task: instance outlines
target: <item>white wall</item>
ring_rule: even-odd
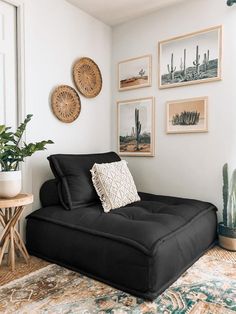
[[[113,81],[112,132],[113,136],[112,143],[114,150],[116,146],[116,101],[151,96],[156,96],[156,154],[155,158],[127,157],[128,162],[136,181],[139,190],[154,193],[201,199],[212,202],[220,208],[222,207],[221,176],[221,167],[227,160],[232,166],[236,167],[236,90],[235,86],[236,78],[236,43],[235,39],[236,23],[236,6],[228,8],[224,0],[191,0],[163,9],[155,13],[113,28]],[[223,25],[223,81],[162,90],[158,90],[157,83],[157,45],[158,41],[221,24]],[[165,101],[170,100],[188,98],[209,95],[209,133],[166,135],[165,130]],[[122,92],[117,92],[117,63],[122,60],[143,55],[152,53],[153,59],[153,83],[151,87]]]
[[[109,27],[63,0],[25,0],[25,40],[26,112],[35,114],[27,133],[27,141],[38,141],[44,139],[51,139],[56,143],[48,147],[47,151],[38,153],[26,161],[26,175],[25,190],[33,192],[35,197],[33,209],[37,209],[39,205],[38,193],[41,185],[45,180],[52,177],[46,157],[54,153],[76,153],[101,152],[116,148],[116,101],[120,100],[150,96],[156,96],[156,158],[127,158],[139,190],[161,194],[198,198],[210,201],[221,207],[221,167],[225,161],[230,162],[231,166],[236,166],[236,126],[235,122],[236,112],[236,91],[235,87],[236,75],[236,44],[234,33],[236,26],[236,6],[228,8],[223,0],[190,0],[116,27],[112,31]],[[157,90],[157,41],[213,26],[223,24],[223,81],[164,90]],[[87,99],[81,96],[82,110],[79,118],[73,124],[64,124],[54,117],[50,108],[50,93],[56,85],[67,84],[72,86],[71,68],[74,61],[81,56],[88,56],[95,60],[100,67],[103,77],[103,88],[101,94],[93,99]],[[209,134],[165,135],[165,101],[173,99],[203,96],[209,96]],[[150,53],[153,57],[153,87],[123,92],[117,92],[116,70],[118,61]],[[114,78],[111,86],[111,77]]]
[[[33,209],[39,208],[39,189],[42,183],[49,178],[53,177],[46,157],[54,153],[78,153],[101,152],[110,150],[111,139],[110,134],[110,111],[111,89],[110,83],[111,77],[110,73],[111,63],[111,31],[109,27],[78,9],[64,0],[25,0],[25,58],[26,96],[26,113],[32,113],[34,116],[27,131],[27,142],[38,141],[45,139],[52,139],[56,144],[48,146],[48,150],[44,152],[39,152],[27,160],[25,190],[33,192],[35,198]],[[60,84],[67,84],[73,86],[72,79],[72,65],[76,59],[84,56],[90,57],[99,65],[103,78],[103,87],[101,92],[96,98],[87,99],[80,95],[82,106],[81,114],[77,120],[71,124],[66,124],[59,121],[53,114],[50,107],[50,94],[53,88]]]

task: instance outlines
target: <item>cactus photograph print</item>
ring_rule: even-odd
[[[150,98],[145,98],[133,100],[124,101],[120,101],[117,103],[118,107],[118,153],[123,156],[154,156],[154,135],[154,98]]]
[[[218,26],[201,31],[159,42],[158,48],[159,52],[159,87],[160,89],[180,86],[215,81],[221,79],[221,60],[222,38],[222,26]]]
[[[200,98],[195,98],[180,100],[176,100],[167,102],[167,133],[181,133],[204,132],[208,132],[208,97],[198,97]]]
[[[118,64],[118,82],[119,86],[118,87],[119,91],[121,91],[139,88],[144,87],[151,86],[151,55],[147,55],[145,56],[139,57],[126,60],[122,61]]]

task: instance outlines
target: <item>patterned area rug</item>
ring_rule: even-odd
[[[4,285],[0,289],[0,313],[30,313],[35,314],[39,313],[50,314],[60,313],[87,314],[150,314],[159,313],[167,314],[171,313],[178,314],[236,314],[236,253],[232,253],[216,248],[200,259],[178,279],[175,283],[153,302],[147,302],[139,298],[137,298],[74,272],[53,264],[49,265],[26,276]]]
[[[29,263],[27,265],[23,257],[18,257],[16,260],[16,267],[15,271],[12,272],[7,264],[7,260],[8,259],[4,258],[3,263],[0,268],[0,286],[1,286],[9,282],[22,277],[31,273],[48,265],[49,265],[49,263],[35,257],[31,256],[30,259]]]

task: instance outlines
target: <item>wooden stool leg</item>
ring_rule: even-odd
[[[25,251],[18,241],[17,242],[16,236],[15,234],[15,243],[19,251],[19,253],[20,251],[25,260],[28,265],[29,260],[29,256],[27,251]]]
[[[11,249],[10,253],[11,257],[11,268],[13,272],[15,269],[15,254],[14,239],[14,229],[12,226],[10,230],[10,235]]]
[[[9,235],[6,236],[8,237],[6,237],[2,247],[0,250],[0,265],[1,265],[4,253],[8,244],[9,240]]]
[[[16,229],[15,231],[15,236],[16,236],[15,238],[19,241],[18,243],[21,248],[22,249],[24,253],[23,256],[24,256],[26,260],[30,258],[29,254],[28,253],[24,243],[23,240],[22,240],[20,235]]]
[[[5,223],[4,218],[1,214],[0,212],[0,222],[4,228],[6,224]]]
[[[11,253],[10,255],[11,249],[11,241],[9,241],[7,252],[7,265],[10,266],[11,262]],[[10,237],[9,238],[10,240]]]
[[[15,197],[10,199],[0,199],[0,228],[2,225],[3,229],[0,233],[0,266],[4,255],[8,247],[8,256],[12,271],[16,270],[15,269],[15,260],[16,254],[22,254],[25,259],[28,263],[29,257],[27,250],[19,232],[19,221],[22,215],[23,209],[24,211],[25,206],[31,204],[33,201],[33,195],[29,194],[20,194]]]

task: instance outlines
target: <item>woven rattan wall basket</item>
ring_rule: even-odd
[[[70,123],[77,119],[80,113],[81,109],[81,103],[80,98],[78,94],[75,89],[67,85],[63,85],[59,86],[54,90],[52,94],[51,101],[52,110],[56,117],[61,121],[66,123]]]
[[[102,78],[100,70],[98,66],[92,59],[85,57],[80,59],[74,64],[73,71],[73,76],[74,82],[79,92],[84,96],[88,98],[92,98],[97,96],[100,92],[102,87]]]

